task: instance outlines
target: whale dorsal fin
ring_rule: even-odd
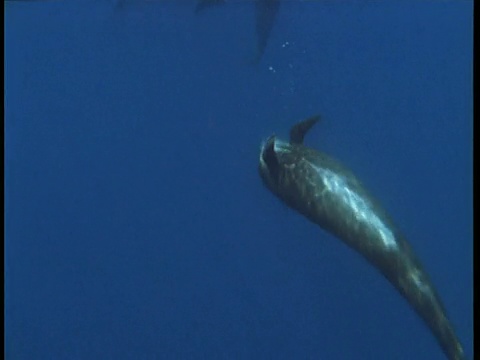
[[[291,129],[290,132],[290,143],[295,144],[303,144],[303,140],[305,135],[311,128],[314,125],[319,121],[320,117],[319,115],[315,115],[294,125]]]

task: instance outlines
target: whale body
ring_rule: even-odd
[[[385,211],[369,193],[351,171],[330,156],[303,145],[303,137],[319,119],[318,115],[294,125],[290,132],[290,141],[284,141],[272,135],[262,145],[259,160],[259,171],[265,185],[285,203],[305,216],[310,220],[340,239],[370,262],[400,293],[423,320],[434,335],[448,359],[453,360],[465,359],[463,349],[446,314],[444,307],[426,272],[405,239]]]

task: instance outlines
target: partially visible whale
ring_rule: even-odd
[[[441,301],[428,276],[407,242],[386,213],[350,171],[334,159],[325,154],[302,145],[304,136],[319,119],[318,115],[294,125],[290,132],[290,141],[284,141],[272,135],[262,145],[259,160],[259,172],[266,186],[284,202],[324,229],[333,234],[359,253],[378,269],[403,296],[431,330],[448,359],[453,360],[465,359],[464,351],[447,316]]]
[[[220,5],[225,3],[225,0],[199,0],[197,3],[195,10],[195,13],[197,13],[205,9],[215,6]]]
[[[256,20],[255,25],[256,29],[257,41],[256,58],[255,56],[254,62],[259,62],[267,46],[267,43],[272,29],[274,25],[278,10],[279,10],[280,4],[279,0],[257,0],[255,4],[256,10]]]
[[[254,0],[255,4],[255,26],[257,41],[256,53],[253,61],[255,64],[259,62],[267,46],[269,36],[273,27],[280,4],[280,0]],[[198,0],[197,5],[195,9],[195,13],[198,13],[206,9],[220,5],[225,4],[227,0]]]

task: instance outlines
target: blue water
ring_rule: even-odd
[[[434,282],[469,357],[473,357],[472,204],[472,1],[283,2],[263,57],[256,67],[250,63],[255,51],[254,14],[251,2],[235,2],[194,15],[195,1],[129,2],[121,1],[43,2],[6,2],[5,15],[5,358],[15,359],[445,359],[433,336],[395,290],[360,256],[280,202],[262,185],[257,169],[260,142],[273,133],[285,138],[292,124],[319,112],[323,121],[307,135],[306,144],[329,153],[348,165],[380,200],[408,238]]]

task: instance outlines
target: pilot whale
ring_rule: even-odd
[[[367,191],[351,171],[330,156],[303,145],[304,136],[319,119],[318,115],[294,125],[290,131],[290,141],[284,141],[272,135],[262,145],[259,158],[259,171],[265,185],[290,207],[296,210],[327,231],[339,238],[369,261],[400,293],[423,320],[434,335],[448,359],[453,360],[465,359],[463,349],[447,316],[443,305],[427,274],[407,242],[387,214],[378,203]]]

